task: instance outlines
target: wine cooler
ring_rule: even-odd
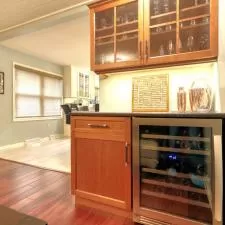
[[[203,224],[222,225],[223,174],[222,153],[222,120],[218,119],[206,119],[164,118],[141,118],[135,117],[133,120],[133,157],[133,218],[135,222],[148,225],[198,225]]]

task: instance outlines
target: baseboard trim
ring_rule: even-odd
[[[16,161],[17,160],[12,160],[8,159],[0,158],[0,160],[6,161],[18,164],[24,165],[29,167],[33,167],[35,168],[47,170],[55,172],[62,173],[68,175],[72,174],[69,172],[58,170],[49,168],[42,166],[38,166],[22,162]]]
[[[13,148],[17,148],[24,147],[25,146],[24,142],[21,142],[13,144],[10,145],[0,146],[0,151],[3,150],[5,150]]]
[[[49,139],[51,140],[60,139],[64,137],[64,134],[51,134],[53,135],[49,135]]]

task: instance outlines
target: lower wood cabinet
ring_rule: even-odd
[[[72,133],[71,138],[72,187],[72,192],[76,196],[99,203],[129,211],[131,210],[131,129],[130,118],[116,117],[101,117],[73,116],[71,126]]]

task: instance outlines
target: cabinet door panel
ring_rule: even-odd
[[[143,47],[142,45],[143,37],[143,14],[141,13],[143,4],[143,0],[121,0],[117,1],[113,1],[108,4],[106,3],[105,5],[100,3],[99,6],[93,7],[90,12],[91,18],[91,66],[94,71],[108,70],[121,68],[128,67],[140,66],[142,63],[142,58],[141,51]]]
[[[116,7],[116,58],[116,62],[134,61],[139,59],[139,45],[138,38],[139,34],[138,27],[138,1],[134,1],[134,2],[129,3]]]
[[[98,12],[95,13],[95,64],[101,64],[114,63],[114,10],[115,9],[111,8]]]
[[[111,198],[122,201],[125,209],[130,207],[130,201],[129,201],[131,193],[130,172],[130,156],[129,149],[126,150],[124,142],[108,141],[104,141],[103,144],[102,153],[101,158],[102,156],[101,165],[101,184],[100,191],[102,195]],[[127,160],[127,165],[126,163]]]
[[[218,53],[218,25],[217,21],[218,15],[218,1],[206,0],[146,0],[144,3],[144,39],[145,65],[150,65],[177,64],[182,62],[202,60],[211,59],[217,57]]]
[[[210,47],[210,1],[208,0],[195,0],[189,1],[181,0],[180,2],[179,13],[180,18],[179,23],[179,28],[180,48],[180,52],[193,52],[197,51],[208,50]]]
[[[99,140],[85,139],[77,138],[75,142],[76,156],[76,189],[79,190],[96,194],[100,194],[99,188],[100,184],[99,182],[100,180],[100,172],[101,154],[102,142]]]
[[[150,15],[149,20],[149,25],[148,29],[149,35],[150,49],[150,54],[147,55],[151,57],[170,55],[176,54],[176,20],[177,16],[176,7],[176,0],[151,0],[149,6]]]

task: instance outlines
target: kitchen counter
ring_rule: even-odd
[[[94,116],[105,117],[103,116],[112,117],[140,117],[159,118],[193,118],[212,119],[220,119],[225,118],[225,113],[180,113],[176,112],[172,113],[157,113],[139,112],[141,113],[135,112],[131,113],[115,112],[94,112],[76,111],[78,112],[73,112],[72,111],[71,116]]]

